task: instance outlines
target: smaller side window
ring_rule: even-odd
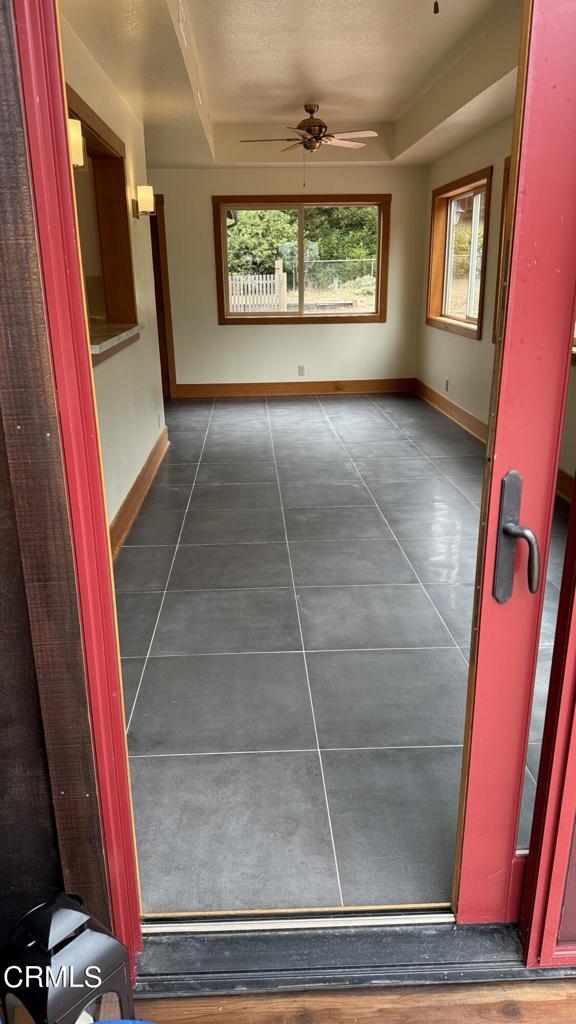
[[[432,215],[427,320],[430,325],[469,337],[480,338],[481,334],[491,172],[491,167],[471,176],[435,190],[432,197]]]

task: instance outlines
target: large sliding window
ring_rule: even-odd
[[[429,325],[474,338],[481,338],[489,204],[490,198],[491,167],[435,190],[432,197],[432,217],[427,319]]]
[[[292,196],[244,197],[213,196],[213,201],[219,320],[220,324],[321,323],[385,321],[389,238],[390,195],[296,197]]]

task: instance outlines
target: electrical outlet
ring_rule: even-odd
[[[446,378],[445,383],[445,391],[448,392],[449,390],[449,380],[450,379]]]
[[[305,376],[305,366],[299,363],[298,368],[298,376],[303,377]]]

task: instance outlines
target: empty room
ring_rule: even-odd
[[[520,0],[281,3],[150,0],[131,18],[129,5],[102,0],[60,0],[61,28],[78,229],[114,571],[127,742],[144,919],[255,919],[388,912],[452,914],[466,850],[464,828],[473,728],[477,649],[493,434],[518,160],[518,92],[523,6]],[[520,864],[529,846],[574,464],[574,391],[570,391],[546,578],[536,584],[545,595],[529,741],[520,760],[513,854]]]

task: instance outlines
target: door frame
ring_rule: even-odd
[[[516,202],[511,202],[509,216],[514,220],[505,322],[503,342],[497,346],[489,425],[488,475],[482,502],[480,552],[476,591],[460,828],[460,843],[455,880],[456,915],[458,923],[518,920],[527,857],[515,853],[546,575],[546,569],[572,351],[573,310],[576,279],[576,143],[571,112],[576,94],[576,76],[571,40],[576,34],[576,4],[534,0],[525,7],[524,45],[526,54],[521,117],[517,108],[516,136],[520,143],[513,148],[511,181],[516,185]],[[536,532],[542,551],[542,582],[535,596],[527,588],[527,551],[518,551],[512,599],[500,605],[492,595],[500,509],[501,480],[513,468],[524,476],[521,519]]]
[[[71,165],[68,151],[66,94],[62,65],[56,0],[11,0],[19,62],[22,105],[26,125],[29,167],[34,203],[40,267],[65,470],[70,530],[74,555],[92,736],[90,751],[95,767],[113,930],[127,944],[135,971],[135,953],[142,948],[138,876],[130,791],[112,569],[88,330],[84,298]],[[67,854],[72,858],[79,855],[73,831],[66,836],[59,834],[60,844],[67,842]]]
[[[571,507],[556,634],[538,780],[531,845],[521,911],[520,924],[525,946],[528,966],[551,967],[576,964],[576,942],[560,942],[559,935],[571,861],[574,855],[574,824],[576,816],[576,500]]]
[[[526,98],[522,138],[548,139],[551,124],[554,130],[545,160],[541,145],[531,144],[522,154],[518,175],[518,199],[505,338],[495,357],[501,359],[502,375],[493,396],[490,419],[491,451],[498,470],[484,506],[486,559],[477,585],[479,600],[472,662],[471,733],[466,755],[469,771],[463,806],[458,901],[458,923],[511,919],[519,902],[521,872],[515,858],[515,842],[530,705],[523,685],[506,694],[506,715],[495,730],[492,711],[503,692],[501,670],[489,647],[497,636],[509,639],[509,624],[519,625],[535,639],[530,651],[514,649],[522,680],[533,677],[542,596],[512,602],[503,617],[491,596],[500,476],[518,460],[508,446],[511,419],[503,411],[513,409],[513,423],[523,422],[531,455],[557,454],[537,480],[548,496],[543,502],[527,487],[526,509],[531,526],[535,523],[546,548],[549,536],[570,352],[567,341],[545,351],[543,338],[567,338],[568,317],[572,315],[575,283],[570,273],[556,270],[576,265],[576,194],[568,190],[576,175],[576,138],[562,106],[574,77],[569,42],[576,20],[576,5],[535,0],[525,7],[538,31],[531,34],[526,74]],[[133,953],[141,947],[140,911],[109,542],[66,129],[66,107],[55,0],[13,0],[47,316],[59,408],[80,603],[97,776],[114,927]],[[545,383],[554,400],[545,428],[535,427],[517,395],[519,380],[534,388],[536,370],[540,387]],[[519,330],[541,356],[536,368],[511,340]],[[535,287],[532,261],[535,234],[543,255]],[[526,572],[522,555],[518,574]],[[553,239],[555,258],[549,259]]]
[[[154,193],[155,207],[154,215],[150,217],[150,225],[158,334],[160,360],[164,398],[175,399],[177,395],[177,387],[170,291],[165,218],[165,201],[163,193]]]

